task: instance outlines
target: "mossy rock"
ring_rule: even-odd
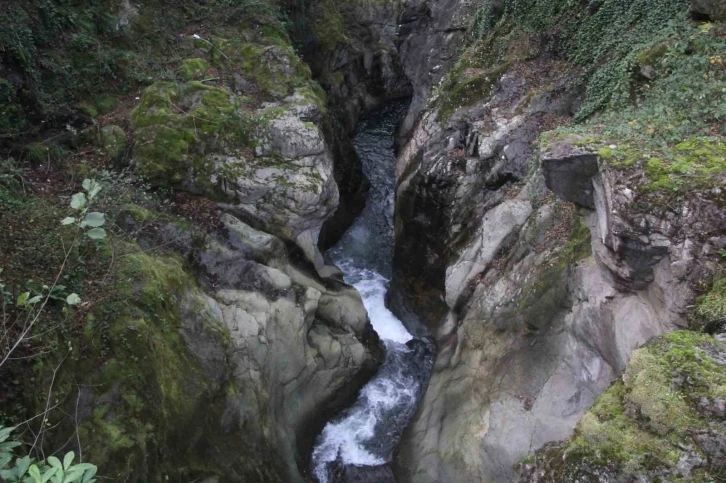
[[[144,223],[151,220],[155,219],[155,214],[150,210],[141,206],[134,204],[125,205],[121,213],[129,216],[137,223]]]
[[[326,51],[333,51],[338,45],[347,43],[346,29],[344,20],[338,9],[335,1],[331,0],[326,0],[318,4],[315,14],[311,17],[316,19],[312,26],[312,31],[316,41],[317,45]]]
[[[310,86],[314,84],[310,68],[301,60],[290,46],[265,46],[251,43],[247,43],[240,46],[236,53],[232,53],[234,59],[240,61],[240,66],[246,77],[271,95],[277,98],[283,98],[291,94],[295,88]]]
[[[149,87],[142,96],[141,102],[132,115],[132,123],[136,131],[135,159],[139,172],[157,185],[167,186],[180,184],[191,179],[202,188],[210,188],[215,167],[209,157],[212,152],[235,151],[254,146],[253,134],[259,119],[239,108],[245,100],[236,96],[228,89],[210,86],[195,81],[185,84],[161,82]]]
[[[439,102],[439,118],[443,121],[448,120],[455,111],[460,108],[470,106],[486,99],[490,96],[493,88],[509,68],[509,63],[504,63],[490,70],[472,75],[465,72],[461,77],[447,83],[443,91],[441,100]]]
[[[668,42],[660,42],[644,50],[637,54],[635,61],[639,67],[654,66],[658,61],[658,60],[665,56],[668,51]]]
[[[203,79],[209,68],[208,63],[204,59],[198,58],[194,58],[192,59],[186,59],[183,63],[180,74],[183,80],[187,81]]]
[[[126,254],[121,261],[117,286],[111,299],[89,315],[85,333],[86,343],[95,356],[82,359],[81,365],[74,370],[76,378],[91,380],[95,396],[92,416],[81,423],[79,432],[84,443],[84,454],[108,475],[126,474],[134,481],[151,481],[165,474],[180,477],[192,470],[190,461],[184,461],[183,446],[179,446],[180,454],[168,454],[159,459],[168,448],[176,448],[180,430],[200,420],[199,414],[208,410],[208,406],[223,390],[220,382],[207,377],[203,365],[207,363],[196,358],[180,335],[182,322],[181,303],[183,298],[195,297],[196,286],[180,258],[171,255],[153,256],[139,251]],[[224,351],[228,339],[218,321],[199,308],[199,317],[205,319],[202,337],[216,341],[220,351]],[[221,375],[227,370],[222,354],[216,370]],[[94,361],[104,359],[100,368]]]
[[[566,245],[559,250],[547,268],[542,269],[523,290],[523,295],[517,307],[517,314],[527,325],[530,329],[542,330],[550,326],[557,321],[558,315],[571,306],[570,296],[567,282],[574,266],[579,261],[592,255],[590,229],[585,225],[581,217],[577,216],[572,221],[569,240]]]
[[[574,145],[586,147],[590,151],[598,153],[600,160],[608,166],[618,170],[640,169],[644,172],[647,182],[642,185],[643,191],[674,193],[686,193],[691,190],[718,187],[726,181],[726,143],[721,137],[695,137],[684,140],[672,146],[658,146],[632,142],[623,139],[607,138],[601,136],[581,134],[574,135],[566,130],[558,132],[546,133],[540,138],[540,144],[545,146],[559,140],[566,140]]]
[[[689,331],[676,331],[634,352],[622,380],[615,383],[600,397],[578,424],[574,436],[566,442],[542,451],[534,459],[541,473],[555,481],[589,481],[588,478],[605,476],[608,481],[656,481],[681,481],[668,479],[680,475],[677,465],[681,459],[689,455],[692,448],[700,448],[694,435],[707,434],[709,430],[725,431],[724,423],[705,409],[726,397],[726,366],[722,357],[726,352],[726,344],[706,335]],[[703,460],[703,466],[694,470],[694,481],[707,481],[713,465],[707,450],[697,450]],[[533,459],[522,461],[521,466],[533,465]],[[695,479],[695,473],[704,476],[704,480]]]

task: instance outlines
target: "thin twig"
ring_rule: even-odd
[[[66,353],[63,358],[55,369],[54,369],[52,378],[50,384],[46,401],[46,406],[43,419],[41,423],[40,432],[36,437],[30,450],[31,451],[35,448],[38,441],[38,437],[42,438],[40,442],[41,449],[43,443],[45,431],[45,426],[49,409],[53,386],[58,371],[70,352],[71,352],[70,348]]]
[[[78,390],[78,394],[75,409],[75,416],[74,421],[75,419],[76,435],[77,440],[79,455],[79,462],[83,463],[82,462],[83,458],[82,453],[82,448],[79,431],[78,416],[78,409],[81,393],[80,387]]]

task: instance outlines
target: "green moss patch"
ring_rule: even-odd
[[[210,382],[203,376],[198,362],[189,352],[179,333],[181,325],[180,299],[194,294],[197,290],[182,261],[173,255],[152,256],[142,252],[132,251],[123,256],[112,298],[88,316],[86,341],[94,356],[82,359],[75,371],[95,382],[94,391],[100,404],[94,406],[93,417],[80,424],[85,444],[84,449],[89,458],[107,471],[123,473],[129,468],[143,479],[145,474],[174,474],[182,468],[174,466],[175,455],[166,455],[160,461],[155,454],[160,448],[174,446],[174,434],[196,417],[199,402],[212,397]],[[226,346],[217,320],[209,318],[205,329],[210,337],[216,337],[222,349]]]
[[[315,13],[312,16],[315,20],[312,28],[315,39],[318,45],[327,51],[333,51],[338,44],[347,43],[347,38],[345,32],[345,24],[342,16],[333,0],[326,0],[319,3]]]
[[[607,140],[589,137],[583,143],[599,154],[601,160],[614,169],[642,169],[648,182],[642,187],[647,190],[659,192],[679,192],[684,193],[696,188],[708,188],[722,185],[726,178],[726,143],[721,137],[698,137],[687,139],[669,147],[635,143],[626,141],[618,143],[612,139]]]
[[[159,185],[171,185],[181,183],[185,174],[191,174],[203,182],[210,177],[214,168],[205,156],[211,143],[217,150],[240,149],[250,145],[254,120],[253,116],[240,109],[242,100],[226,89],[210,86],[194,81],[188,84],[180,84],[164,82],[154,84],[145,91],[140,104],[133,113],[132,120],[137,132],[135,155],[140,173]]]
[[[720,356],[726,349],[723,342],[718,342],[710,336],[688,331],[676,331],[633,353],[622,381],[618,381],[601,396],[578,424],[575,435],[564,444],[544,452],[539,463],[555,481],[574,481],[578,478],[607,474],[617,475],[627,480],[645,478],[651,481],[658,475],[674,473],[679,460],[689,452],[689,448],[699,446],[691,437],[699,431],[714,427],[712,416],[703,412],[703,401],[713,401],[726,395],[726,368]],[[706,463],[705,468],[697,471],[708,473],[710,463]]]
[[[551,262],[534,277],[532,283],[523,288],[523,295],[517,307],[517,312],[528,326],[536,330],[540,330],[552,324],[554,318],[570,305],[567,280],[576,262],[591,256],[591,236],[589,228],[583,224],[582,217],[576,216],[572,219],[562,220],[566,223],[571,223],[569,236],[564,247],[560,247],[552,258]]]
[[[451,80],[445,84],[442,93],[442,97],[439,104],[439,116],[442,121],[447,121],[457,109],[475,104],[488,98],[492,91],[493,87],[509,69],[509,64],[502,64],[495,68],[481,73],[474,74],[465,72],[461,77]]]
[[[180,73],[183,80],[187,81],[203,79],[209,67],[209,66],[205,60],[200,58],[194,58],[192,59],[187,59],[183,62]]]

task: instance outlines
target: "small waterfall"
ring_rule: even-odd
[[[320,483],[339,483],[352,480],[349,474],[375,470],[377,476],[355,477],[355,481],[394,481],[390,469],[384,468],[391,460],[392,454],[415,411],[422,392],[430,376],[433,363],[433,349],[430,342],[415,339],[385,305],[384,300],[392,270],[394,192],[395,188],[395,159],[392,134],[406,107],[403,103],[396,103],[376,112],[361,123],[355,138],[355,145],[372,186],[366,208],[337,245],[328,253],[344,273],[345,281],[357,288],[362,297],[373,327],[386,346],[386,358],[378,373],[361,391],[355,404],[340,416],[327,424],[317,440],[312,457],[313,473]]]

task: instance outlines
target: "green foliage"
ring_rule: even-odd
[[[584,2],[577,0],[504,0],[502,11],[497,11],[493,6],[495,0],[483,0],[474,18],[473,31],[478,39],[483,39],[500,25],[509,25],[508,32],[501,32],[500,37],[512,38],[523,32],[535,34],[554,33],[553,40],[548,48],[571,61],[574,66],[581,68],[587,81],[587,94],[586,99],[578,114],[578,119],[582,119],[607,106],[623,107],[631,101],[633,72],[638,60],[643,61],[642,53],[660,45],[673,36],[683,36],[684,31],[693,30],[686,21],[690,4],[689,0],[603,0]]]
[[[653,61],[656,79],[647,83],[639,90],[637,104],[615,111],[606,113],[593,119],[591,125],[606,125],[605,135],[636,140],[641,144],[652,146],[674,145],[690,137],[721,135],[726,134],[721,126],[726,118],[726,71],[721,54],[726,51],[725,24],[709,29],[700,29],[685,26],[667,45],[665,53]]]
[[[80,463],[74,464],[75,454],[72,450],[64,455],[62,463],[56,456],[50,456],[46,461],[36,461],[29,456],[17,457],[12,452],[23,443],[9,439],[14,429],[0,426],[0,477],[4,482],[13,483],[95,483],[97,470],[95,465],[87,463]]]
[[[722,55],[726,48],[726,24],[705,24],[698,27],[687,25],[652,47],[638,47],[635,63],[645,63],[653,69],[647,82],[635,71],[631,77],[632,102],[625,107],[609,109],[594,116],[583,124],[565,127],[552,134],[553,138],[577,137],[600,154],[601,159],[616,169],[638,169],[645,173],[647,181],[642,187],[644,191],[679,194],[695,189],[706,189],[719,186],[726,171],[726,146],[720,136],[725,135],[726,105],[726,68]]]
[[[268,33],[275,32],[284,38],[286,25],[284,18],[275,2],[264,0],[209,0],[204,2],[181,0],[151,0],[144,3],[122,23],[122,2],[111,0],[6,0],[0,7],[0,65],[13,76],[0,76],[0,132],[7,137],[32,137],[56,112],[65,113],[71,109],[84,111],[92,117],[110,112],[117,104],[116,98],[141,84],[148,84],[158,79],[172,80],[175,76],[173,66],[178,59],[192,53],[192,46],[178,35],[185,25],[192,23],[201,30],[218,31],[252,29],[264,24]]]
[[[73,225],[82,230],[86,228],[91,228],[84,233],[92,240],[100,240],[106,238],[106,232],[102,227],[105,223],[105,214],[98,212],[89,212],[91,204],[103,188],[96,180],[86,179],[83,183],[84,192],[77,193],[72,196],[70,204],[70,208],[78,212],[78,216],[71,216],[64,218],[60,223],[65,226]]]
[[[22,206],[23,203],[17,193],[23,190],[23,171],[17,162],[12,158],[0,159],[0,203],[5,203],[10,206],[17,207]]]
[[[69,0],[45,0],[36,2],[7,2],[0,10],[0,51],[4,53],[2,62],[23,75],[24,83],[20,90],[5,84],[5,96],[0,95],[0,109],[11,116],[12,120],[21,122],[16,127],[8,126],[7,132],[18,135],[28,127],[25,118],[31,114],[46,114],[64,105],[71,104],[82,95],[107,89],[110,82],[117,82],[125,77],[132,54],[123,47],[123,40],[116,28],[115,8],[103,1],[73,2]],[[33,101],[19,102],[22,96]]]

